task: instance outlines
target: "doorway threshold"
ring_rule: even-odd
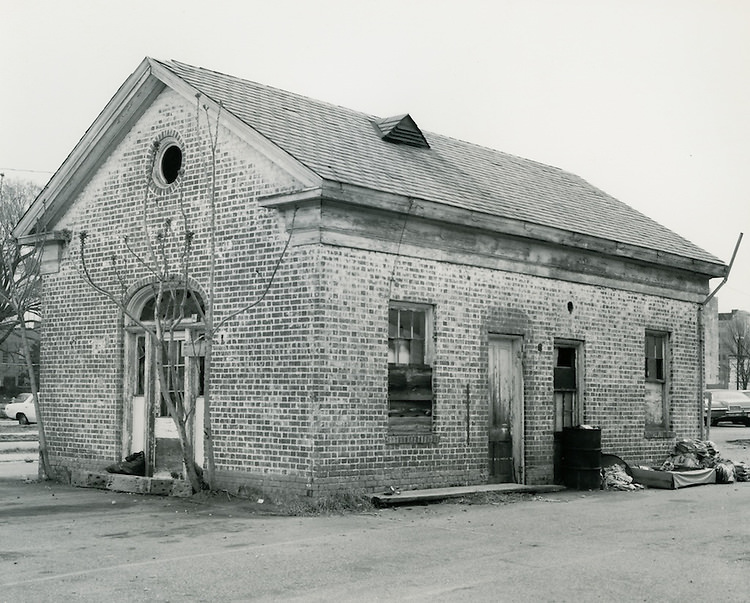
[[[192,489],[189,482],[179,479],[138,476],[89,471],[72,471],[71,476],[71,485],[77,487],[94,488],[129,493],[166,496],[187,497],[192,496]]]

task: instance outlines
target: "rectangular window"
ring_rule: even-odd
[[[554,349],[554,363],[553,382],[555,402],[555,431],[561,431],[565,428],[572,427],[579,425],[581,419],[580,415],[578,389],[578,362],[577,358],[578,348],[575,344],[565,344],[556,342]]]
[[[645,337],[645,430],[666,430],[668,426],[668,386],[667,382],[668,366],[668,333],[646,331]]]
[[[388,380],[389,402],[388,417],[389,431],[393,433],[421,433],[430,432],[432,428],[433,400],[432,381],[432,307],[425,305],[391,302],[389,309],[388,350]]]
[[[646,333],[645,364],[645,375],[646,381],[655,382],[663,382],[665,379],[664,375],[665,347],[666,334]]]

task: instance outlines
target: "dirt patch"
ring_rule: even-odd
[[[236,496],[224,491],[203,491],[181,501],[199,511],[209,512],[215,516],[226,515],[230,516],[249,515],[287,515],[282,507],[261,495],[250,497],[244,497]]]
[[[441,502],[445,504],[486,505],[507,505],[522,502],[527,502],[541,500],[545,498],[539,494],[514,492],[509,493],[497,492],[480,492],[456,498],[447,499]]]
[[[183,500],[188,504],[193,505],[201,510],[210,511],[212,515],[223,514],[235,516],[246,514],[274,516],[313,516],[358,513],[372,511],[373,507],[368,495],[360,492],[344,491],[317,498],[293,496],[282,496],[270,497],[259,492],[247,493],[243,496],[237,496],[224,491],[203,491]]]

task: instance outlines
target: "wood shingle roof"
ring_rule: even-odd
[[[214,101],[325,180],[349,184],[492,215],[595,237],[711,263],[722,263],[717,258],[665,227],[575,175],[558,168],[438,134],[422,132],[429,147],[393,143],[383,139],[378,124],[386,121],[373,116],[264,85],[175,61],[154,61]]]

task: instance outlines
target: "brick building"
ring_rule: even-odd
[[[214,341],[209,388],[217,486],[235,490],[245,486],[315,493],[341,488],[427,487],[505,481],[538,484],[560,479],[556,440],[563,427],[587,424],[601,427],[602,449],[639,463],[661,460],[678,437],[696,437],[700,430],[703,303],[711,278],[723,276],[727,267],[716,258],[572,174],[549,166],[421,130],[409,115],[383,119],[177,62],[146,59],[117,92],[16,228],[19,235],[46,239],[41,387],[50,459],[61,475],[76,469],[97,470],[133,451],[151,447],[150,473],[181,471],[168,454],[171,428],[155,400],[151,349],[135,325],[81,277],[79,232],[86,231],[90,272],[101,285],[115,290],[122,281],[129,311],[146,319],[152,304],[148,270],[125,254],[123,234],[134,248],[143,244],[142,213],[147,199],[151,230],[186,209],[194,239],[189,282],[200,305],[208,289],[211,141],[217,135],[216,190],[217,227],[215,317],[224,322]],[[182,353],[186,390],[200,410],[204,381],[200,354]],[[204,462],[202,414],[196,410],[194,432],[198,463]],[[193,320],[180,336],[185,343],[200,337],[201,320]],[[118,281],[110,262],[114,256],[127,279]]]

